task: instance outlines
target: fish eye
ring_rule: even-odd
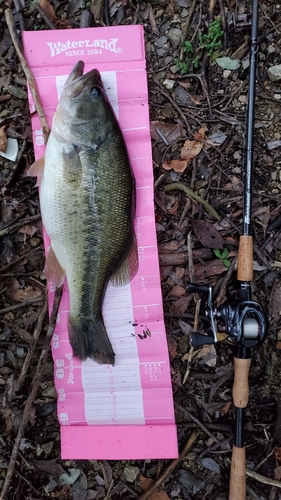
[[[101,88],[99,87],[94,87],[92,90],[92,95],[97,96],[101,94]]]

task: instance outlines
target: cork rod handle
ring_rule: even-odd
[[[241,235],[239,242],[238,258],[237,273],[237,279],[240,281],[247,281],[249,282],[253,280],[253,240],[252,236],[247,236]]]
[[[249,372],[251,361],[251,359],[242,359],[234,357],[234,377],[233,394],[233,398],[234,404],[236,408],[244,408],[247,406],[249,397]]]
[[[229,500],[246,500],[246,470],[245,451],[245,447],[241,448],[233,446],[232,454],[231,469],[230,477]]]

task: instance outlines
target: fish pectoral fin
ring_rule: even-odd
[[[138,251],[136,238],[134,233],[132,240],[133,240],[130,249],[128,253],[125,257],[120,263],[117,268],[113,273],[110,278],[112,285],[116,287],[125,285],[129,283],[136,275],[138,271],[139,264],[138,257]]]
[[[60,265],[54,252],[52,248],[50,248],[49,252],[48,252],[45,264],[44,271],[45,276],[47,280],[47,281],[52,283],[57,287],[63,286],[62,285],[64,281],[65,273],[65,272]]]
[[[45,163],[45,158],[44,156],[34,162],[29,168],[26,173],[27,176],[36,176],[40,179],[42,177]],[[39,184],[39,180],[38,179],[37,185]]]
[[[79,155],[79,148],[73,144],[71,148],[63,151],[63,164],[64,176],[67,183],[73,184],[78,186],[80,184],[82,176],[82,168],[81,161]]]

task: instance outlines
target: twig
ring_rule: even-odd
[[[42,301],[42,296],[37,297],[37,298],[30,300],[18,304],[12,305],[14,306],[9,306],[0,310],[0,314],[2,314],[16,310],[20,308],[23,308],[27,306],[28,305]]]
[[[131,495],[136,498],[137,497],[139,496],[139,493],[135,492],[137,491],[135,490],[124,481],[122,479],[118,482],[123,486],[124,486]]]
[[[187,35],[189,28],[191,24],[192,19],[197,2],[197,0],[193,0],[193,2],[190,9],[188,18],[183,32],[183,41],[184,41]],[[180,60],[182,60],[183,56],[183,49],[181,49]]]
[[[36,494],[41,496],[41,494],[32,484],[29,479],[28,479],[23,475],[16,469],[15,468],[15,472],[19,477],[19,478],[25,482],[27,485],[28,483],[29,488],[31,488]]]
[[[55,30],[56,28],[56,27],[51,21],[48,17],[39,3],[40,2],[36,2],[35,5],[36,8],[40,15],[44,20],[47,25],[51,30]]]
[[[23,259],[24,259],[30,255],[38,250],[43,250],[44,245],[43,244],[36,247],[34,248],[30,251],[24,254],[10,262],[5,266],[1,268],[0,269],[0,270],[1,276],[3,271],[4,271],[13,265],[17,263]]]
[[[195,193],[188,187],[184,184],[180,182],[175,182],[164,186],[164,191],[176,190],[178,189],[183,191],[189,196],[197,201],[202,204],[205,209],[209,214],[210,215],[217,220],[221,220],[221,218],[215,209],[205,200],[200,196]]]
[[[48,308],[48,301],[47,294],[41,310],[38,316],[36,324],[34,330],[32,342],[30,346],[27,354],[20,374],[16,382],[14,390],[15,392],[19,391],[23,383],[32,359],[41,331],[43,322]]]
[[[104,10],[105,22],[106,26],[111,26],[110,16],[109,11],[109,2],[108,0],[104,0]]]
[[[27,143],[28,142],[24,139],[19,150],[17,158],[5,183],[5,187],[10,187],[15,183],[16,177],[18,173],[23,155],[25,151]]]
[[[210,432],[204,424],[199,420],[190,412],[179,404],[175,403],[175,406],[186,416],[195,422],[205,433],[206,434],[218,444],[221,444],[219,440]]]
[[[193,260],[192,241],[192,237],[190,232],[189,231],[187,239],[188,253],[188,264],[189,278],[191,283],[195,282],[194,281],[194,265]],[[191,369],[191,365],[194,349],[193,345],[191,345],[189,350],[187,362],[187,366],[185,374],[183,378],[183,385],[185,384],[188,378]],[[196,302],[196,309],[194,323],[194,331],[197,331],[198,323],[198,318],[201,301],[201,299],[196,300],[198,299],[196,298],[194,293],[194,298]]]
[[[276,447],[274,447],[271,451],[271,452],[267,454],[263,460],[261,461],[255,466],[254,471],[257,471],[268,459],[274,452],[276,449]]]
[[[222,29],[224,34],[223,35],[223,50],[226,50],[227,48],[227,28],[225,14],[224,6],[224,2],[223,0],[219,0],[220,9],[221,19]]]
[[[18,14],[20,29],[21,31],[25,31],[25,26],[24,17],[22,12],[22,8],[19,0],[13,0],[14,2],[15,7],[16,11],[16,14]]]
[[[262,475],[254,471],[247,469],[246,470],[246,475],[252,478],[261,483],[266,484],[277,487],[277,488],[281,488],[281,482],[277,480],[272,479]]]
[[[232,260],[231,264],[227,272],[224,277],[222,284],[221,284],[219,293],[216,299],[216,304],[219,305],[224,300],[226,292],[226,288],[231,277],[237,262],[237,256],[235,256]]]
[[[13,225],[7,227],[1,230],[0,231],[0,237],[4,236],[13,232],[17,230],[28,223],[41,218],[41,216],[40,214],[36,214],[38,215],[31,216],[18,222]]]
[[[246,492],[251,494],[251,499],[254,500],[265,500],[265,498],[263,495],[262,497],[260,493],[257,494],[249,484],[246,485],[247,490],[248,491]]]
[[[15,441],[3,487],[1,494],[0,500],[6,500],[9,488],[13,475],[18,454],[21,441],[24,435],[24,432],[29,419],[33,403],[37,393],[39,385],[41,381],[44,367],[49,352],[50,342],[52,336],[56,325],[56,321],[59,307],[63,290],[63,286],[56,290],[49,324],[42,350],[38,362],[30,393],[26,401],[21,422]]]
[[[147,500],[152,494],[155,490],[159,488],[161,484],[165,481],[185,456],[191,448],[194,443],[197,439],[199,435],[199,431],[193,431],[179,457],[172,462],[170,464],[161,475],[150,487],[147,491],[138,498],[138,500]]]
[[[5,9],[5,15],[7,24],[13,43],[21,64],[30,88],[35,104],[38,115],[42,129],[43,134],[45,143],[47,143],[50,131],[47,122],[44,111],[42,106],[41,101],[37,88],[35,80],[32,73],[29,68],[26,60],[23,54],[22,50],[22,46],[18,36],[14,22],[13,17],[12,11],[9,9]]]
[[[211,104],[208,91],[208,88],[205,76],[205,71],[206,61],[203,68],[203,64],[202,67],[202,72],[199,74],[194,74],[192,73],[186,74],[179,76],[179,79],[193,78],[197,78],[200,82],[203,92],[207,101],[208,107],[211,115]]]
[[[182,118],[185,124],[188,131],[189,136],[191,136],[193,135],[191,129],[191,128],[183,112],[180,108],[170,96],[167,92],[164,91],[159,83],[154,79],[155,84],[157,85],[160,93],[166,97],[176,110]],[[197,120],[195,121],[199,122],[201,126],[201,123]]]

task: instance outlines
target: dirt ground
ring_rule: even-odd
[[[243,220],[243,203],[242,196],[246,133],[245,123],[249,75],[249,46],[252,2],[245,0],[154,0],[145,2],[132,0],[52,1],[0,1],[0,150],[5,151],[7,137],[18,139],[19,152],[15,163],[0,156],[1,208],[0,303],[0,488],[9,482],[4,498],[37,500],[48,498],[83,500],[99,499],[126,500],[136,498],[156,500],[209,499],[223,500],[228,498],[231,452],[235,427],[235,413],[232,401],[233,369],[233,348],[228,339],[220,334],[218,343],[192,350],[189,333],[195,328],[202,333],[209,331],[209,323],[204,314],[206,301],[187,293],[185,286],[190,281],[212,286],[216,305],[234,297],[238,286],[236,276],[236,258]],[[15,445],[27,399],[34,383],[34,376],[48,326],[46,311],[43,242],[37,190],[34,179],[23,175],[34,159],[25,77],[8,31],[4,10],[11,7],[18,31],[74,28],[124,24],[143,24],[145,35],[155,190],[155,210],[165,319],[170,358],[179,448],[181,452],[194,430],[199,432],[193,445],[173,471],[168,460],[126,461],[64,461],[60,459],[60,436],[57,418],[52,358],[49,353],[18,449]],[[280,180],[281,176],[281,66],[277,76],[272,76],[272,69],[281,65],[281,2],[261,0],[259,15],[259,49],[257,73],[252,216],[254,243],[254,279],[252,283],[252,297],[266,309],[269,320],[269,331],[264,344],[251,352],[249,405],[246,410],[245,435],[247,463],[247,499],[281,500],[281,389],[280,380],[281,328],[280,324],[281,304],[280,274],[281,262]],[[179,189],[165,192],[165,186],[178,182],[192,190],[191,196]],[[164,473],[164,478],[159,488],[148,496],[144,493]],[[12,475],[10,461],[12,453],[16,453],[15,467]]]

